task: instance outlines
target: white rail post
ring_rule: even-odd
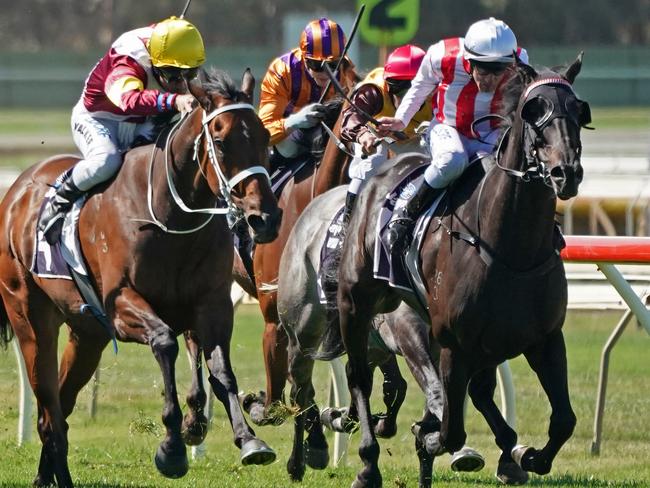
[[[23,445],[25,442],[29,442],[31,438],[31,424],[32,404],[33,404],[31,387],[29,382],[23,357],[17,340],[15,336],[12,342],[17,362],[19,374],[20,385],[19,408],[19,415],[17,441],[19,446]]]
[[[348,389],[345,368],[343,362],[339,357],[329,362],[331,376],[329,398],[328,405],[339,408],[350,405],[350,397]],[[347,454],[348,435],[345,433],[334,432],[334,454],[331,463],[335,468],[340,462],[344,461]]]

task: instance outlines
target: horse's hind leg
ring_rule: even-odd
[[[254,432],[246,422],[242,409],[239,403],[237,383],[230,360],[230,343],[233,327],[233,306],[227,289],[221,293],[217,293],[209,302],[196,307],[196,329],[200,342],[203,347],[210,374],[209,380],[216,396],[225,408],[233,429],[235,446],[240,447],[242,464],[268,464],[274,461],[276,457],[275,452],[261,440],[256,437]]]
[[[561,329],[557,329],[548,336],[542,344],[525,352],[525,356],[530,365],[537,375],[550,403],[552,410],[548,433],[549,439],[546,445],[540,450],[523,446],[514,450],[513,457],[522,468],[527,471],[532,471],[538,474],[547,474],[551,469],[553,460],[562,446],[572,435],[576,422],[576,417],[571,407],[568,387],[566,349]]]
[[[30,309],[24,309],[20,303],[5,299],[7,314],[19,342],[32,388],[37,399],[38,411],[37,429],[42,443],[42,447],[37,475],[33,482],[34,486],[51,486],[55,481],[59,487],[67,488],[73,485],[67,462],[68,446],[67,433],[68,427],[63,414],[59,395],[57,352],[58,335],[61,319],[47,298],[40,291],[32,291],[30,297]],[[39,317],[35,316],[35,310],[39,311]],[[31,325],[38,324],[38,328]]]
[[[191,360],[192,382],[191,387],[186,397],[188,411],[183,418],[182,429],[182,433],[183,439],[186,445],[194,446],[199,445],[204,441],[208,430],[209,422],[205,415],[204,411],[207,400],[207,395],[204,387],[203,376],[203,370],[202,351],[193,332],[188,331],[184,334],[187,350]]]
[[[289,348],[289,368],[292,385],[291,392],[291,402],[298,407],[298,412],[294,419],[294,435],[292,451],[287,464],[287,470],[292,480],[301,481],[304,475],[306,460],[311,466],[321,469],[325,468],[329,460],[327,446],[320,424],[318,413],[318,408],[314,400],[315,394],[312,379],[314,361],[302,353],[297,345],[291,341]],[[307,420],[310,422],[310,439],[305,443],[303,442],[305,429]]]
[[[496,368],[489,368],[478,372],[473,375],[468,386],[468,393],[476,409],[482,414],[494,435],[496,443],[502,452],[498,462],[496,477],[505,484],[525,484],[528,479],[528,474],[517,465],[512,458],[511,454],[512,448],[517,444],[517,434],[506,422],[494,401],[494,394],[496,386]]]

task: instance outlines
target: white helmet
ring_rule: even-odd
[[[513,53],[517,48],[517,41],[515,35],[508,25],[500,20],[492,17],[476,22],[469,27],[464,39],[465,58],[473,61],[492,63],[505,63],[512,62],[513,58]]]

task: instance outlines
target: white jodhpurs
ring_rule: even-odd
[[[431,154],[431,162],[424,175],[426,182],[433,188],[445,188],[460,176],[474,157],[491,153],[494,149],[498,136],[498,131],[494,131],[483,138],[483,141],[468,138],[458,132],[455,127],[440,123],[434,120],[429,127],[429,142]]]
[[[122,163],[124,154],[138,136],[152,137],[154,128],[153,123],[148,121],[142,124],[126,122],[99,117],[88,112],[81,101],[73,109],[71,120],[73,139],[84,158],[73,167],[72,176],[72,182],[81,190],[86,191],[98,184],[107,180],[117,173]]]

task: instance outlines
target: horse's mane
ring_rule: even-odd
[[[511,127],[517,114],[517,109],[520,98],[526,86],[535,80],[541,78],[562,76],[559,70],[542,67],[536,71],[532,68],[524,64],[517,64],[508,68],[509,77],[504,86],[502,100],[500,107],[499,114],[504,118],[503,127]]]
[[[243,96],[243,94],[235,84],[229,74],[224,71],[215,68],[211,68],[206,71],[202,71],[202,85],[207,93],[214,93],[215,92],[225,98],[235,101],[240,100]]]

